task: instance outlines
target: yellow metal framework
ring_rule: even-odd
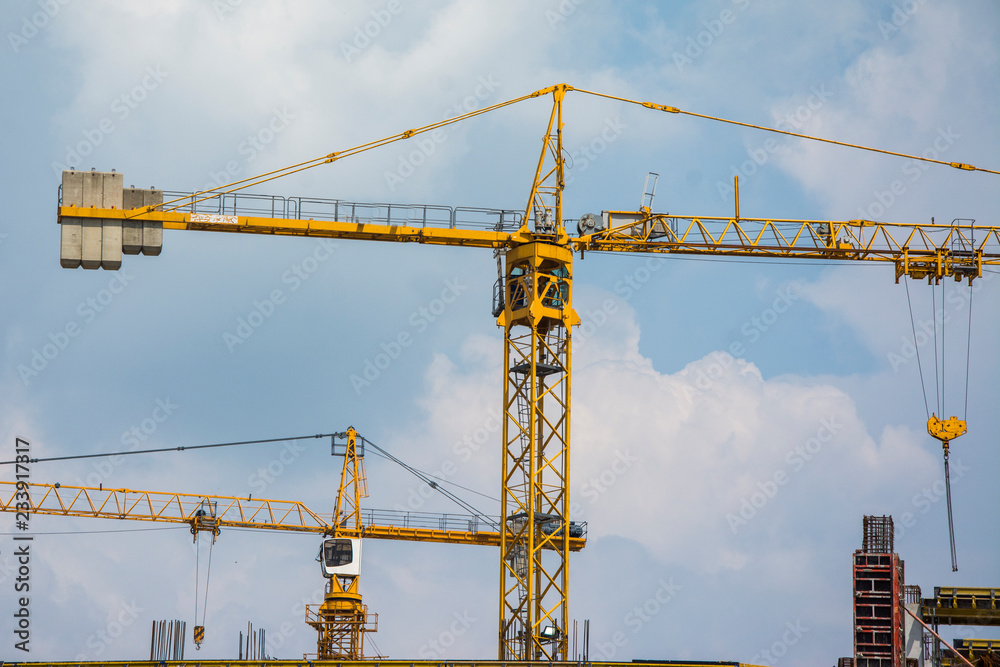
[[[564,183],[562,103],[566,86],[552,88],[554,102],[523,221],[534,218],[534,240],[514,247],[506,253],[503,294],[504,309],[497,319],[505,334],[504,361],[505,365],[501,513],[500,621],[498,659],[503,660],[564,660],[568,658],[568,541],[570,536],[569,487],[571,328],[580,321],[572,307],[571,288],[572,252],[564,246],[566,238],[562,218],[562,195]]]
[[[28,484],[31,513],[41,515],[138,520],[187,525],[194,531],[209,530],[217,534],[220,528],[235,528],[300,532],[322,535],[333,535],[335,526],[299,501],[292,501],[135,490],[47,484],[33,482]],[[363,538],[500,547],[501,535],[496,531],[463,531],[362,523],[361,532]],[[0,481],[0,511],[16,513],[16,482]],[[570,551],[579,551],[586,545],[586,537],[570,539]],[[215,513],[198,515],[203,505],[211,507]]]
[[[576,251],[660,253],[732,257],[892,262],[897,276],[938,281],[949,276],[959,280],[981,277],[983,266],[1000,266],[1000,227],[957,221],[950,224],[877,222],[861,220],[838,221],[694,216],[669,216],[644,212],[608,212],[612,228],[576,237],[531,233],[525,228],[511,232],[442,227],[421,227],[336,221],[158,211],[127,210],[69,206],[58,207],[58,219],[136,220],[158,222],[168,229],[412,243],[507,250],[538,239]]]
[[[559,84],[521,97],[201,193],[127,211],[106,208],[59,206],[59,220],[149,221],[173,229],[415,243],[492,249],[505,255],[502,292],[505,302],[497,323],[505,329],[503,409],[502,524],[496,544],[501,547],[499,649],[500,660],[562,660],[567,657],[568,591],[567,554],[575,549],[569,518],[571,328],[580,321],[572,309],[572,259],[575,252],[629,252],[761,258],[892,262],[896,278],[975,280],[986,265],[1000,265],[1000,228],[959,221],[948,224],[741,218],[738,199],[733,218],[663,215],[644,210],[632,212],[605,212],[602,228],[571,238],[561,217],[564,184],[563,99],[572,90],[673,114],[681,114],[954,167],[963,171],[998,172],[958,162],[947,162],[766,128],[682,110],[675,107],[586,91]],[[380,224],[366,222],[198,213],[193,210],[197,203],[385,145],[520,102],[551,94],[553,105],[521,228],[514,231]],[[433,539],[469,543],[469,536],[461,539]],[[376,536],[367,526],[365,536]]]
[[[328,582],[323,603],[319,605],[306,605],[305,622],[317,631],[317,658],[321,660],[343,659],[354,660],[364,659],[364,638],[366,633],[377,631],[377,614],[369,613],[360,593],[360,576],[330,576]],[[368,496],[363,456],[358,456],[357,431],[350,426],[343,435],[346,440],[344,460],[334,511],[332,537],[337,538],[362,538],[361,499]]]
[[[335,537],[362,538],[361,498],[368,498],[367,480],[365,472],[363,455],[358,455],[357,441],[358,435],[354,427],[349,427],[345,433],[346,441],[343,466],[333,516],[335,528],[334,533]]]
[[[935,597],[922,599],[920,610],[920,616],[925,622],[937,625],[969,625],[1000,626],[1000,588],[966,587],[935,587]]]

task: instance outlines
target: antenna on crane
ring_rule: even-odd
[[[643,193],[640,206],[640,210],[651,210],[655,195],[655,191],[658,180],[659,174],[654,172],[648,172],[645,179]]]

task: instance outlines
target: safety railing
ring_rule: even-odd
[[[418,512],[412,511],[396,510],[361,509],[361,521],[363,525],[387,527],[410,528],[477,533],[481,531],[500,532],[500,518],[496,516]],[[586,537],[587,523],[572,521],[570,525],[570,537],[575,538]],[[559,530],[555,525],[545,524],[542,528],[547,535]]]
[[[199,193],[164,191],[164,202],[175,201],[169,206],[181,212],[292,219],[308,219],[341,222],[399,226],[477,229],[500,231],[514,231],[520,227],[523,214],[517,210],[474,207],[455,207],[419,204],[364,203],[332,199],[301,197],[288,197],[247,193],[226,193],[214,198],[199,201]]]

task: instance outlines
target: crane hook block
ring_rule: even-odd
[[[202,644],[204,640],[205,634],[205,626],[195,626],[194,629],[193,639],[197,650],[200,650]]]
[[[965,420],[959,420],[955,415],[946,420],[940,420],[933,413],[927,424],[927,429],[929,434],[933,437],[945,443],[967,433],[967,425]]]

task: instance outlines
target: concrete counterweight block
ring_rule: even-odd
[[[80,218],[63,217],[61,221],[60,265],[64,268],[76,268],[81,265],[82,255],[82,222]],[[83,206],[83,172],[71,171],[64,171],[62,175],[62,206]]]
[[[124,220],[123,224],[122,237],[122,247],[124,254],[135,255],[141,253],[143,238],[143,222],[139,220]],[[143,190],[135,187],[123,189],[123,209],[130,210],[143,207],[144,203]]]
[[[125,220],[123,227],[123,251],[127,254],[159,255],[162,248],[162,221]],[[146,208],[150,206],[158,207],[162,204],[163,198],[162,190],[155,189],[127,188],[124,192],[123,204],[126,209]]]
[[[101,267],[107,270],[117,270],[121,268],[122,254],[122,219],[103,219],[102,224],[102,242]],[[121,210],[123,201],[123,179],[121,173],[104,173],[102,207],[108,209],[114,209]]]
[[[143,221],[143,231],[142,254],[149,256],[157,256],[161,253],[162,247],[162,222],[158,221],[147,221]],[[143,191],[144,195],[144,204],[147,206],[160,206],[163,202],[163,194],[162,190],[150,188]]]
[[[61,219],[60,265],[65,268],[74,268],[118,270],[121,266],[123,222],[119,219],[102,219],[66,216]],[[121,210],[123,202],[122,174],[111,172],[80,172],[71,170],[62,172],[62,206],[69,207],[114,209]]]
[[[82,218],[82,251],[81,266],[85,269],[100,269],[102,258],[102,220],[93,218]],[[103,182],[104,172],[83,172],[83,194],[82,208],[98,208],[103,206]]]

